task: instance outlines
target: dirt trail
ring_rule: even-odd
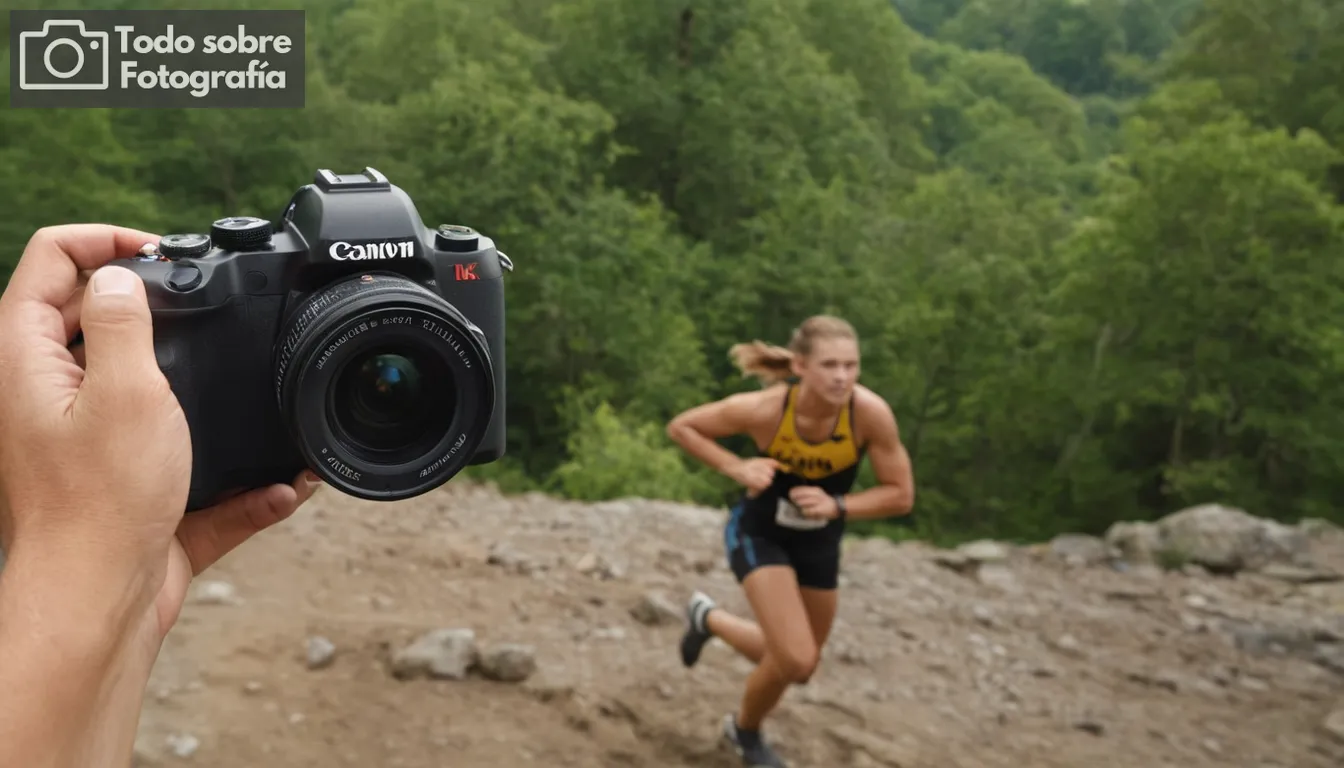
[[[745,607],[722,560],[722,511],[635,500],[585,506],[537,496],[504,497],[485,487],[460,483],[425,497],[392,505],[359,502],[325,489],[294,518],[228,558],[208,575],[232,590],[202,584],[170,637],[156,668],[142,720],[137,766],[340,766],[500,768],[518,766],[737,766],[718,740],[719,719],[735,706],[748,665],[715,642],[695,670],[682,669],[675,651],[680,619],[648,625],[630,613],[650,593],[663,593],[679,607],[691,589],[705,589],[732,610]],[[791,691],[766,732],[793,766],[1193,768],[1212,766],[1323,768],[1344,764],[1344,734],[1334,737],[1323,724],[1344,693],[1344,581],[1299,584],[1259,575],[1228,576],[1069,564],[1040,547],[1008,549],[1002,563],[954,562],[930,547],[866,540],[847,549],[837,627],[813,683]],[[534,646],[537,669],[526,681],[394,679],[388,657],[426,632],[442,628],[472,628],[482,650],[504,642]],[[1323,568],[1344,573],[1344,535],[1326,533],[1313,542],[1313,558]],[[309,669],[307,642],[322,636],[336,649],[330,663]]]

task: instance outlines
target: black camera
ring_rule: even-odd
[[[207,507],[229,492],[289,481],[306,466],[334,488],[358,498],[391,501],[419,495],[440,486],[467,466],[498,460],[505,448],[505,308],[502,274],[514,267],[489,238],[465,226],[426,227],[410,197],[373,168],[358,175],[337,175],[325,169],[296,192],[276,224],[250,216],[215,220],[208,234],[170,234],[127,263],[145,282],[152,311],[157,361],[181,404],[192,433],[193,467],[188,512]]]

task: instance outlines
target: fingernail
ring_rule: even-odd
[[[123,295],[132,293],[139,279],[136,274],[124,268],[115,266],[108,266],[100,269],[94,273],[92,280],[95,295]]]
[[[306,486],[310,494],[316,492],[322,485],[320,478],[310,470],[305,470],[302,475],[302,479]]]

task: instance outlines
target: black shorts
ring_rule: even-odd
[[[752,571],[762,566],[783,565],[793,568],[800,587],[822,590],[833,590],[837,588],[840,562],[839,538],[825,535],[792,532],[782,535],[757,531],[750,526],[743,526],[744,509],[739,503],[732,508],[724,534],[728,563],[738,582],[742,582]]]

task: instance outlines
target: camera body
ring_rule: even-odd
[[[487,237],[463,226],[426,227],[410,197],[373,168],[342,177],[324,169],[295,193],[276,225],[255,217],[230,217],[214,221],[209,234],[167,234],[127,264],[145,282],[152,314],[157,361],[185,412],[192,435],[193,467],[188,512],[208,507],[230,492],[290,481],[305,467],[344,493],[363,499],[399,500],[431,491],[471,464],[487,463],[502,457],[505,447],[505,307],[502,276],[513,264]]]

